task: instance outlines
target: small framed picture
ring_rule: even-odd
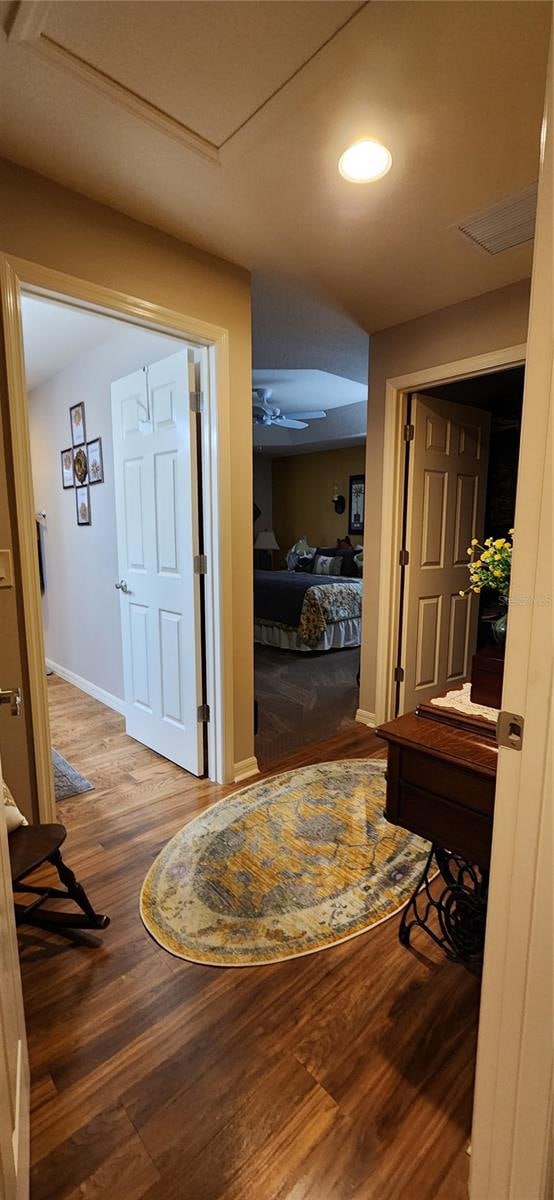
[[[89,484],[94,484],[104,482],[103,458],[102,451],[102,439],[98,438],[87,443],[88,472]]]
[[[365,480],[365,474],[350,476],[349,483],[349,519],[348,530],[349,534],[357,534],[362,535],[364,531]]]
[[[74,447],[85,445],[86,438],[85,417],[85,410],[84,403],[80,402],[70,407],[70,416],[72,439],[72,443]]]
[[[87,479],[88,471],[88,466],[87,455],[84,447],[75,448],[73,455],[75,482],[75,486],[80,486],[84,485]]]
[[[77,525],[91,525],[90,500],[88,485],[76,487],[76,499],[77,521]]]
[[[74,469],[73,448],[71,447],[61,451],[62,485],[64,489],[74,488]]]

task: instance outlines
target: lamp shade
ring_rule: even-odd
[[[255,550],[278,550],[279,546],[273,530],[266,530],[258,532],[254,546]]]

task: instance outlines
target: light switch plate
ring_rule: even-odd
[[[9,549],[0,550],[0,587],[13,587],[13,570],[11,550]]]

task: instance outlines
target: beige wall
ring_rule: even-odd
[[[106,287],[139,297],[228,329],[231,382],[231,512],[233,536],[233,582],[234,674],[235,762],[253,754],[253,672],[251,575],[252,495],[251,354],[250,283],[246,271],[204,253],[6,161],[0,159],[0,250]]]
[[[378,570],[373,575],[367,567],[368,561],[379,562],[385,394],[387,379],[463,359],[525,342],[527,334],[530,280],[523,281],[371,335],[370,342],[368,429],[366,456],[366,490],[364,616],[360,708],[374,713],[377,644]]]
[[[365,468],[365,446],[354,446],[329,451],[275,458],[273,462],[273,527],[281,550],[284,554],[300,536],[305,535],[311,545],[333,546],[338,538],[346,537],[348,530],[348,488],[350,475],[363,473]],[[332,502],[332,491],[336,482],[346,500],[345,513],[336,515]],[[361,543],[364,539],[352,536],[352,542]]]

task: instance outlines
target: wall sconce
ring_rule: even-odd
[[[333,489],[332,500],[335,511],[338,515],[342,515],[345,510],[345,497],[340,492],[340,485],[335,484]]]

